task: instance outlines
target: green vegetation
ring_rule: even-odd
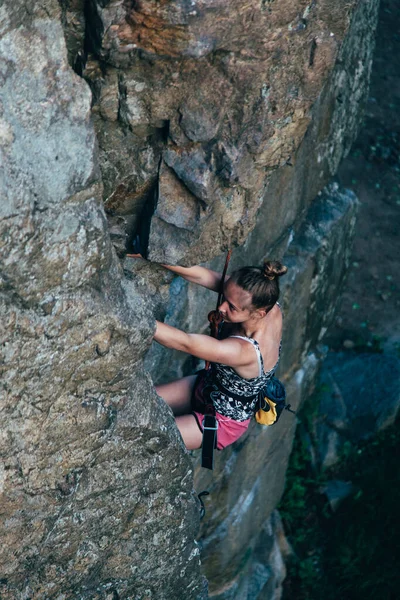
[[[313,467],[310,453],[309,416],[312,409],[305,407],[302,413],[287,476],[286,491],[279,507],[284,522],[285,530],[295,553],[289,563],[283,600],[336,600],[340,598],[347,600],[393,600],[400,597],[400,517],[398,513],[400,502],[400,470],[398,466],[400,451],[400,432],[398,423],[377,435],[375,439],[355,446],[347,442],[344,446],[339,466],[320,475]],[[326,498],[321,492],[324,482],[331,479],[352,481],[356,493],[342,502],[336,512],[332,511]]]

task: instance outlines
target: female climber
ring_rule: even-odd
[[[227,277],[224,284],[222,302],[218,308],[223,318],[219,331],[219,339],[200,334],[189,334],[157,320],[154,339],[163,346],[185,352],[211,363],[211,368],[169,383],[157,386],[157,392],[171,408],[175,416],[177,425],[187,449],[192,450],[202,447],[204,417],[211,404],[217,423],[217,448],[221,450],[236,441],[247,429],[254,413],[259,391],[273,375],[277,367],[281,350],[282,314],[278,303],[279,291],[279,277],[287,272],[287,268],[277,261],[266,261],[262,267],[242,267]],[[162,265],[189,281],[214,291],[219,292],[222,278],[220,274],[200,266],[186,267]]]

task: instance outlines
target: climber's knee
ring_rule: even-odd
[[[197,423],[196,419],[193,415],[187,414],[176,418],[176,423],[184,442],[187,449],[192,450],[199,449],[202,444],[202,433]]]
[[[197,375],[191,375],[169,383],[156,386],[157,394],[162,397],[167,404],[171,407],[175,415],[181,415],[191,412],[191,398],[194,385]]]

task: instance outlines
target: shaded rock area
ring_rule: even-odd
[[[284,533],[281,520],[278,512],[274,511],[269,518],[263,525],[252,557],[249,577],[235,580],[219,594],[212,597],[218,600],[234,600],[238,598],[259,598],[279,600],[281,593],[281,586],[286,574],[285,561],[291,550]]]
[[[316,443],[322,468],[332,466],[340,459],[340,454],[346,441],[355,444],[361,440],[371,438],[379,431],[393,424],[396,418],[400,404],[400,361],[395,355],[352,353],[330,353],[324,362],[319,379],[320,398],[317,418],[315,423]]]
[[[352,494],[354,493],[355,489],[354,485],[349,481],[344,481],[336,479],[334,480],[329,480],[323,487],[320,491],[325,494],[329,502],[332,511],[336,511],[342,502]]]
[[[5,599],[198,600],[208,597],[203,572],[209,580],[209,598],[278,600],[285,572],[282,557],[288,550],[275,508],[282,492],[297,419],[286,412],[276,427],[267,429],[253,423],[245,436],[218,456],[213,474],[199,468],[198,453],[187,454],[170,411],[154,391],[153,381],[165,380],[194,371],[194,360],[151,344],[155,316],[189,331],[206,331],[206,314],[216,301],[209,292],[186,284],[158,265],[124,257],[137,237],[151,260],[191,264],[203,261],[220,270],[226,246],[235,246],[231,267],[260,262],[266,255],[284,259],[290,268],[281,292],[285,317],[284,350],[279,371],[295,410],[311,392],[324,348],[320,343],[333,316],[346,270],[357,208],[355,195],[332,184],[325,188],[356,133],[369,76],[378,0],[252,2],[173,2],[102,0],[48,0],[37,6],[5,0],[0,9],[1,103],[0,108],[1,202],[1,246],[2,426],[0,596]],[[199,516],[192,483],[198,491],[208,488],[207,513],[198,536]]]

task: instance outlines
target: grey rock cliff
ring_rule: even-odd
[[[0,45],[2,65],[1,128],[1,333],[2,347],[1,412],[2,416],[0,486],[1,501],[0,594],[3,599],[28,598],[157,598],[204,597],[204,586],[199,570],[199,551],[194,541],[197,525],[197,508],[192,495],[192,468],[173,423],[171,413],[156,395],[149,376],[143,371],[141,357],[150,343],[153,329],[152,311],[132,284],[125,280],[111,243],[101,199],[102,187],[98,169],[96,137],[91,120],[89,88],[69,67],[56,7],[53,20],[44,14],[21,25],[19,13],[14,23],[11,7],[3,27]]]
[[[187,263],[211,260],[213,268],[221,268],[225,247],[242,245],[233,252],[232,267],[259,262],[267,255],[283,257],[291,269],[281,295],[285,313],[285,338],[280,373],[286,382],[291,402],[296,408],[313,387],[324,331],[331,321],[345,272],[357,205],[354,196],[331,185],[318,197],[354,138],[368,82],[378,1],[314,2],[174,2],[98,0],[48,0],[37,5],[6,0],[0,8],[0,136],[1,378],[0,596],[6,600],[23,599],[189,600],[208,597],[200,567],[200,548],[211,597],[222,599],[278,599],[284,573],[282,532],[274,509],[281,494],[296,421],[286,413],[276,428],[262,429],[254,424],[244,438],[219,456],[213,478],[185,450],[169,409],[156,395],[152,381],[175,377],[194,369],[193,361],[151,344],[155,316],[183,328],[206,331],[206,314],[215,302],[209,293],[174,279],[159,266],[124,258],[138,234],[151,259]],[[199,522],[192,481],[198,490],[209,488],[211,503],[196,545]]]

